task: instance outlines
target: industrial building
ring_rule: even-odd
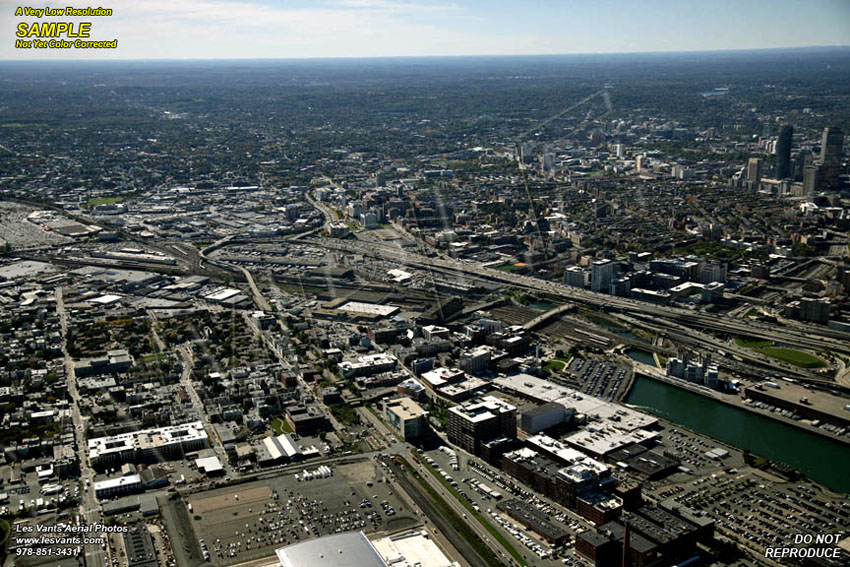
[[[518,374],[511,376],[498,378],[492,382],[498,388],[503,391],[537,403],[557,402],[567,408],[575,408],[576,417],[600,424],[609,424],[622,431],[630,431],[653,428],[658,422],[656,417],[632,409],[613,402],[609,402],[528,374]]]
[[[630,565],[634,567],[651,567],[662,564],[662,558],[659,552],[658,545],[638,534],[628,534],[621,524],[614,522],[605,524],[596,530],[588,530],[576,536],[575,548],[578,553],[590,560],[595,567],[607,567],[619,565]],[[629,560],[623,560],[623,550],[625,540],[629,541],[626,545],[629,549]]]
[[[512,499],[497,503],[497,509],[506,513],[526,528],[531,530],[541,536],[544,540],[553,545],[561,545],[569,540],[570,534],[563,526],[550,520],[548,516],[526,501],[518,499]]]
[[[298,404],[293,406],[289,406],[286,411],[285,416],[286,423],[292,428],[294,432],[300,435],[310,435],[324,429],[328,426],[328,419],[318,406],[313,404]]]
[[[99,499],[107,499],[136,493],[142,491],[142,486],[141,477],[137,474],[133,474],[111,479],[95,482],[93,486],[95,496]]]
[[[225,471],[218,457],[214,456],[208,456],[206,457],[195,459],[195,464],[199,472],[203,473],[205,476],[209,477],[224,476]]]
[[[635,473],[648,480],[653,480],[661,478],[676,471],[681,464],[678,460],[664,454],[659,454],[656,450],[652,450],[644,445],[636,443],[617,450],[605,456],[606,462],[611,463],[622,469]]]
[[[521,412],[520,427],[523,431],[532,435],[559,425],[572,421],[576,413],[574,408],[565,408],[562,404],[555,402],[549,402]]]
[[[355,318],[374,320],[390,317],[398,313],[400,308],[394,305],[385,305],[346,300],[341,304],[335,307],[336,310],[344,312]]]
[[[597,524],[609,521],[619,516],[622,508],[622,501],[610,493],[616,484],[610,475],[610,469],[604,465],[568,448],[562,450],[572,453],[572,460],[566,464],[530,448],[524,448],[504,454],[501,463],[504,471],[533,489]]]
[[[664,506],[645,505],[632,512],[624,512],[620,520],[600,525],[596,531],[589,530],[576,536],[576,551],[590,559],[598,567],[621,564],[622,550],[626,541],[630,550],[630,564],[634,567],[649,567],[692,557],[695,553],[697,542],[709,543],[713,537],[714,522],[681,505],[669,505]]]
[[[395,369],[397,365],[397,360],[394,356],[384,353],[376,353],[376,354],[360,356],[355,361],[344,361],[339,363],[338,367],[345,378],[355,378],[365,376],[370,376]]]
[[[275,550],[282,567],[387,567],[387,564],[362,531],[336,534],[308,540]]]
[[[448,410],[447,434],[449,442],[474,455],[495,463],[501,458],[501,454],[487,455],[486,443],[501,438],[512,439],[516,437],[516,407],[498,398],[491,396],[485,396],[471,400],[460,405],[454,406]]]
[[[127,559],[127,567],[156,567],[159,565],[150,532],[145,524],[140,523],[129,527],[128,531],[122,534],[124,547]]]
[[[125,463],[152,462],[168,460],[181,457],[187,453],[205,448],[209,445],[207,434],[201,421],[197,421],[179,425],[175,425],[158,428],[141,430],[108,437],[95,438],[88,441],[89,458],[93,467],[100,469]]]
[[[100,376],[106,374],[116,374],[126,372],[133,366],[134,360],[127,350],[123,349],[116,349],[107,352],[105,356],[95,358],[80,360],[74,362],[75,374],[80,377]]]
[[[407,533],[398,534],[377,539],[371,541],[374,547],[389,565],[396,567],[459,567],[458,563],[450,560],[430,537],[424,529]]]
[[[330,535],[297,543],[275,550],[282,567],[386,567],[390,565],[394,567],[458,567],[458,563],[450,560],[423,529],[375,539],[371,542],[363,532],[349,532]]]

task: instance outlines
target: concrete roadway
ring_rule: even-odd
[[[698,328],[774,340],[807,349],[830,350],[850,354],[850,334],[815,325],[802,325],[798,328],[784,328],[752,321],[735,320],[723,315],[707,314],[676,307],[656,305],[645,302],[602,294],[562,284],[514,274],[460,261],[452,261],[440,258],[429,258],[394,247],[375,243],[363,244],[358,242],[329,239],[310,239],[313,245],[391,260],[426,270],[434,269],[458,272],[472,279],[488,279],[562,297],[568,300],[616,309],[626,312],[642,313],[690,325]]]
[[[68,391],[72,399],[71,408],[77,446],[78,459],[80,464],[82,489],[79,511],[81,524],[88,524],[101,523],[100,508],[94,493],[94,484],[95,472],[88,461],[84,422],[79,408],[81,396],[77,388],[74,365],[67,348],[68,326],[68,318],[63,299],[63,291],[60,286],[55,292],[57,314],[59,314],[62,338],[62,348],[65,362]],[[84,547],[85,564],[89,567],[105,567],[110,564],[107,552],[98,545],[91,544]]]
[[[209,421],[205,411],[205,407],[196,390],[192,378],[192,372],[195,364],[194,353],[188,344],[176,348],[183,364],[183,369],[180,379],[180,384],[189,396],[193,407],[198,417],[203,423],[212,442],[211,444],[227,475],[231,475],[233,471],[221,440],[216,430]]]
[[[505,548],[491,537],[490,533],[476,520],[468,517],[467,510],[454,495],[427,470],[423,464],[412,461],[411,456],[412,445],[398,440],[385,424],[368,410],[364,410],[359,413],[386,439],[390,441],[386,453],[403,457],[416,468],[420,475],[447,503],[459,517],[466,518],[469,525],[476,533],[506,564],[515,565],[515,562]],[[511,535],[503,532],[504,536],[510,541]]]

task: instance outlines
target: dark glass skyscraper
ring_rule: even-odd
[[[822,140],[820,162],[822,174],[820,182],[825,189],[832,189],[838,186],[844,136],[843,132],[839,127],[831,126],[824,129]]]
[[[821,163],[824,165],[839,165],[842,153],[844,136],[842,131],[839,127],[833,126],[825,128],[822,136],[821,153]]]
[[[776,145],[776,151],[775,174],[776,179],[784,179],[791,176],[790,160],[793,131],[793,126],[786,124],[780,128],[778,139]]]

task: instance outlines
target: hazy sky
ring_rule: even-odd
[[[52,7],[97,6],[113,9],[113,17],[90,18],[46,18],[41,21],[92,21],[92,40],[119,40],[118,50],[15,49],[15,28],[20,21],[35,22],[35,18],[15,17],[15,10],[24,0],[0,0],[0,29],[4,30],[0,59],[73,58],[150,59],[351,57],[438,55],[589,53],[737,49],[832,45],[850,45],[850,0],[434,0],[104,0],[103,4],[83,2],[47,4]],[[40,8],[46,4],[28,4]]]

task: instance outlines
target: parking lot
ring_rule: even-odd
[[[303,469],[310,472],[305,479],[304,471],[263,481],[208,491],[190,496],[186,502],[202,556],[215,563],[223,564],[249,560],[270,555],[276,548],[312,538],[346,531],[361,530],[367,533],[411,527],[420,522],[373,463],[365,460],[332,468],[332,474],[318,473],[319,465],[308,463]]]
[[[657,496],[671,498],[696,510],[709,513],[717,519],[718,530],[747,543],[753,550],[760,551],[769,546],[793,546],[795,534],[828,534],[843,533],[843,538],[848,537],[847,528],[850,523],[850,504],[847,500],[828,496],[813,484],[804,481],[796,483],[771,481],[768,477],[750,471],[744,474],[729,474],[703,478],[681,484],[674,488],[665,490]],[[846,565],[850,558],[849,554],[833,565]]]
[[[717,532],[736,540],[756,555],[761,556],[766,546],[793,546],[795,534],[828,534],[842,532],[848,537],[847,528],[850,524],[850,503],[847,499],[825,493],[822,488],[808,481],[790,482],[756,470],[744,464],[742,451],[726,446],[729,455],[721,459],[712,459],[705,454],[719,445],[716,441],[673,425],[667,425],[661,437],[665,453],[676,455],[688,472],[678,472],[668,477],[645,485],[645,492],[649,498],[660,500],[672,499],[717,518]],[[846,565],[850,555],[843,559],[833,565]],[[751,565],[746,560],[740,565]]]
[[[438,449],[423,452],[416,455],[422,463],[448,475],[447,481],[475,510],[485,516],[492,525],[501,527],[506,537],[520,553],[533,561],[534,565],[546,566],[565,565],[576,567],[585,567],[591,564],[576,556],[572,546],[575,534],[590,528],[589,524],[578,516],[550,503],[527,490],[508,476],[501,473],[492,468],[444,446]],[[553,547],[541,539],[537,534],[521,525],[515,520],[498,510],[496,506],[499,501],[518,498],[529,503],[572,534],[570,543],[561,547]]]
[[[682,465],[688,472],[683,474],[679,473],[668,478],[669,482],[681,482],[693,480],[692,475],[707,475],[724,471],[728,469],[738,469],[744,466],[743,457],[740,450],[720,444],[716,441],[685,429],[678,428],[674,426],[666,426],[660,436],[663,452],[678,459]],[[710,458],[706,453],[718,447],[723,449],[729,454],[721,459]]]
[[[614,363],[588,358],[575,357],[570,362],[559,377],[572,387],[586,394],[607,400],[612,400],[627,381],[632,369],[628,367]]]

